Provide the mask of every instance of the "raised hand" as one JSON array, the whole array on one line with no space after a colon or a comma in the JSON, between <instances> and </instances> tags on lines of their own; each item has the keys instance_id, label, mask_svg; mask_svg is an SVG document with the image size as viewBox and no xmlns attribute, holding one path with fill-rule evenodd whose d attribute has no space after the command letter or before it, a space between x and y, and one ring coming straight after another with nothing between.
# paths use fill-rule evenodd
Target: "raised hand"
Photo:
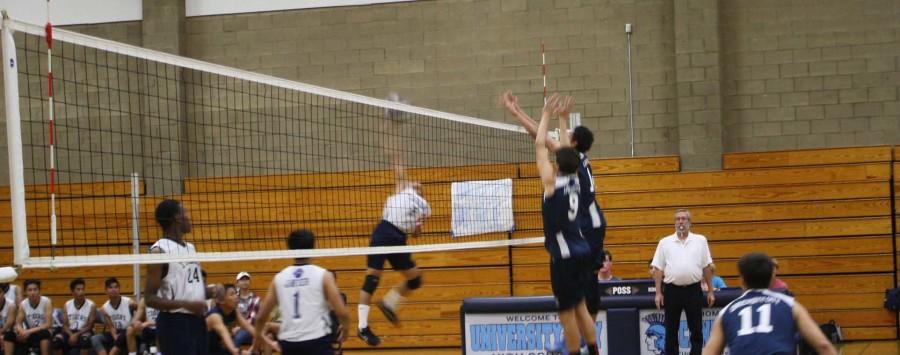
<instances>
[{"instance_id":1,"label":"raised hand","mask_svg":"<svg viewBox=\"0 0 900 355\"><path fill-rule=\"evenodd\" d=\"M543 108L543 115L550 117L559 113L560 94L552 94L547 100Z\"/></svg>"},{"instance_id":2,"label":"raised hand","mask_svg":"<svg viewBox=\"0 0 900 355\"><path fill-rule=\"evenodd\" d=\"M559 107L559 119L567 119L573 107L574 107L575 101L574 97L570 96L566 96L560 100Z\"/></svg>"},{"instance_id":3,"label":"raised hand","mask_svg":"<svg viewBox=\"0 0 900 355\"><path fill-rule=\"evenodd\" d=\"M501 102L507 110L513 113L517 112L521 109L518 102L518 98L514 95L513 95L511 91L505 91L501 96Z\"/></svg>"}]
</instances>

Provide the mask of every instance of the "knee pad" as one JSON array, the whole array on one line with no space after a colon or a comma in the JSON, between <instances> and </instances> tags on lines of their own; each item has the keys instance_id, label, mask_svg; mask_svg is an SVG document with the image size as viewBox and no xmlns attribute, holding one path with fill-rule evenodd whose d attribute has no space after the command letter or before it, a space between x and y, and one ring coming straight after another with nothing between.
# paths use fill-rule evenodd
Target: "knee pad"
<instances>
[{"instance_id":1,"label":"knee pad","mask_svg":"<svg viewBox=\"0 0 900 355\"><path fill-rule=\"evenodd\" d=\"M363 286L362 285L362 290L370 294L374 294L374 293L378 286L380 280L380 276L370 275L366 275Z\"/></svg>"},{"instance_id":2,"label":"knee pad","mask_svg":"<svg viewBox=\"0 0 900 355\"><path fill-rule=\"evenodd\" d=\"M408 289L413 290L420 288L422 284L422 276L418 276L414 278L406 281L406 286Z\"/></svg>"}]
</instances>

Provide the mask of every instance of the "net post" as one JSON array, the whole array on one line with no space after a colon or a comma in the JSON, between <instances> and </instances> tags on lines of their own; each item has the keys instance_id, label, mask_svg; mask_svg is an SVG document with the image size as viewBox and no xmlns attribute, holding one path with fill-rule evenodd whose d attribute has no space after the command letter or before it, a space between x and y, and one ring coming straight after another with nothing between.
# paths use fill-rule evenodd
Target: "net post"
<instances>
[{"instance_id":1,"label":"net post","mask_svg":"<svg viewBox=\"0 0 900 355\"><path fill-rule=\"evenodd\" d=\"M21 120L19 107L18 76L18 67L15 44L10 25L12 21L4 10L2 14L2 49L4 80L5 114L6 115L9 171L9 183L14 253L14 265L22 265L29 257L29 247L27 237L23 158L21 130Z\"/></svg>"},{"instance_id":2,"label":"net post","mask_svg":"<svg viewBox=\"0 0 900 355\"><path fill-rule=\"evenodd\" d=\"M131 175L131 195L132 217L132 240L133 254L140 254L140 199L140 189L138 173L134 172ZM140 265L136 263L137 264L133 264L133 271L134 293L135 299L140 299L141 289L140 283L141 279L140 274Z\"/></svg>"}]
</instances>

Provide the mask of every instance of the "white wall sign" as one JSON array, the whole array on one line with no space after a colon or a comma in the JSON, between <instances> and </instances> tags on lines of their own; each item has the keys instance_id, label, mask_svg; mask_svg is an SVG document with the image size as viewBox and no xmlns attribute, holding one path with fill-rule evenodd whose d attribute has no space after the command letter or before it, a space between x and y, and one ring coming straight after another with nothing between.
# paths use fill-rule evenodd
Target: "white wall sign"
<instances>
[{"instance_id":1,"label":"white wall sign","mask_svg":"<svg viewBox=\"0 0 900 355\"><path fill-rule=\"evenodd\" d=\"M452 207L452 235L455 237L495 232L504 232L512 230L514 226L514 219L512 205L512 179L507 179L488 181L473 181L452 183L451 187Z\"/></svg>"}]
</instances>

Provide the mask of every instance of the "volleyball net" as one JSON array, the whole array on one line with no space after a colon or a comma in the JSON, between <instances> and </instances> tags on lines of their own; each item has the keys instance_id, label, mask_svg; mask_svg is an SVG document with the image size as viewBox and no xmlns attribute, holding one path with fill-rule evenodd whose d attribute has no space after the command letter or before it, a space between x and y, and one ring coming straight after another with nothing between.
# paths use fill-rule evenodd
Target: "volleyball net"
<instances>
[{"instance_id":1,"label":"volleyball net","mask_svg":"<svg viewBox=\"0 0 900 355\"><path fill-rule=\"evenodd\" d=\"M58 29L48 29L6 19L3 25L3 40L7 162L8 174L0 174L6 187L0 231L10 236L0 247L22 267L55 267L172 262L182 260L218 261L436 251L533 243L542 238L512 239L510 233L515 227L513 181L523 164L535 160L532 139L517 126L418 107L394 100L382 100L213 64ZM434 214L425 222L422 237L409 239L409 246L368 248L369 234L381 218L387 197L395 192L399 165L410 180L422 182L422 195L430 202ZM194 228L187 236L200 253L189 255L149 255L146 248L163 235L153 216L157 204L164 199L179 200L191 216ZM285 238L293 229L308 228L318 235L316 251L286 251Z\"/></svg>"}]
</instances>

